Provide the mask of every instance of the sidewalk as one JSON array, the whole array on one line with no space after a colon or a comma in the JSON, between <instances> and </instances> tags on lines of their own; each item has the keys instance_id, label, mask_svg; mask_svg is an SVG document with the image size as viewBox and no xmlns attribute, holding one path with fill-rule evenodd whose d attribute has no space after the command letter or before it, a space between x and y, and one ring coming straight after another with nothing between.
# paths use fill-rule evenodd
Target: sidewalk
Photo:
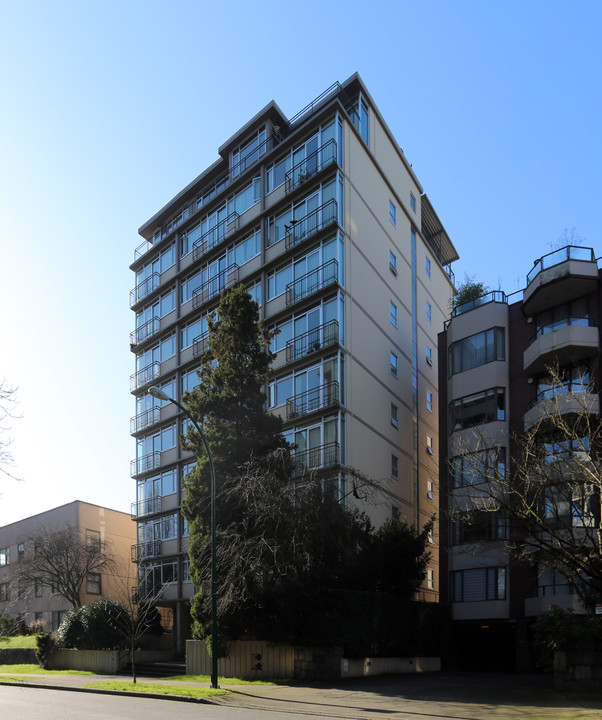
<instances>
[{"instance_id":1,"label":"sidewalk","mask_svg":"<svg viewBox=\"0 0 602 720\"><path fill-rule=\"evenodd\" d=\"M433 673L431 674L387 676L344 681L335 684L314 683L303 686L231 685L224 683L222 687L232 690L232 694L203 700L213 704L258 710L352 719L363 718L370 720L392 716L397 720L514 720L602 720L602 695L565 696L553 690L549 676L504 675L485 673ZM106 680L128 681L126 676L83 676L23 675L19 685L91 692L83 686ZM161 683L205 687L209 684L172 682L167 679ZM139 682L157 682L156 678L140 677ZM163 695L161 699L174 699Z\"/></svg>"}]
</instances>

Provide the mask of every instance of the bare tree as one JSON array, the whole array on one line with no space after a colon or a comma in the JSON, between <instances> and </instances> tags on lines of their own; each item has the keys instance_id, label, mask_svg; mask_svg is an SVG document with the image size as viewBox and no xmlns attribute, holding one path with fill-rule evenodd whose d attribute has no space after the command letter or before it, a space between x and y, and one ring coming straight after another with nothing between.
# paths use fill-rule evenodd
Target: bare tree
<instances>
[{"instance_id":1,"label":"bare tree","mask_svg":"<svg viewBox=\"0 0 602 720\"><path fill-rule=\"evenodd\" d=\"M14 461L10 446L12 441L7 434L10 430L12 420L20 417L17 411L17 388L10 385L4 377L0 382L0 472L14 479L18 479L8 470L12 466Z\"/></svg>"},{"instance_id":2,"label":"bare tree","mask_svg":"<svg viewBox=\"0 0 602 720\"><path fill-rule=\"evenodd\" d=\"M601 520L600 505L602 494L602 422L597 404L599 399L588 376L570 380L557 368L548 368L548 384L529 413L527 430L508 439L512 449L510 467L503 462L499 447L493 446L484 426L455 440L452 450L455 458L450 469L452 484L456 489L450 496L449 512L452 523L477 537L488 533L488 539L504 541L513 559L539 563L540 568L557 570L567 581L587 608L602 598Z\"/></svg>"},{"instance_id":3,"label":"bare tree","mask_svg":"<svg viewBox=\"0 0 602 720\"><path fill-rule=\"evenodd\" d=\"M82 589L90 573L114 572L115 564L109 541L101 539L99 535L87 536L75 527L52 528L41 526L36 533L24 541L24 555L11 567L11 583L16 585L21 593L31 592L38 585L50 586L74 607L82 607Z\"/></svg>"}]
</instances>

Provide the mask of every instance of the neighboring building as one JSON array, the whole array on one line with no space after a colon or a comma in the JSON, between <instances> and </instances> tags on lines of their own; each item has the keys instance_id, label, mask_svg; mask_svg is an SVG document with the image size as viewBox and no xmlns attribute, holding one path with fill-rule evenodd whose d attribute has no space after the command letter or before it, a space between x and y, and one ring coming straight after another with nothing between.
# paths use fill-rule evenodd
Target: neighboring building
<instances>
[{"instance_id":1,"label":"neighboring building","mask_svg":"<svg viewBox=\"0 0 602 720\"><path fill-rule=\"evenodd\" d=\"M391 516L401 516L421 528L437 510L438 439L437 334L449 312L454 280L449 265L458 255L422 187L357 73L342 84L337 83L289 120L273 100L219 148L219 158L139 229L145 241L135 252L136 283L129 300L137 320L129 342L137 363L130 382L137 409L130 426L138 448L131 470L138 487L133 513L138 520L138 541L132 556L139 562L141 583L169 583L164 597L175 610L179 641L188 635L185 601L194 593L188 574L186 526L180 514L182 480L195 459L178 445L183 419L175 407L153 398L147 391L154 383L175 399L198 384L197 370L207 346L207 319L217 306L221 291L242 281L259 304L266 325L280 330L273 343L275 378L267 389L269 410L283 417L286 438L295 445L295 470L322 469L337 480L346 502L357 502L345 486L343 467L350 466L387 483L387 502L379 506L363 506L378 526ZM435 601L439 596L437 536L435 532L428 575L419 596Z\"/></svg>"},{"instance_id":2,"label":"neighboring building","mask_svg":"<svg viewBox=\"0 0 602 720\"><path fill-rule=\"evenodd\" d=\"M136 536L130 514L79 501L75 501L13 523L0 527L0 614L7 614L30 623L35 620L44 621L48 630L57 630L65 612L71 608L70 603L61 596L53 592L53 588L40 585L33 592L19 593L19 589L11 586L10 579L11 568L27 550L27 543L42 527L48 530L60 530L68 527L77 528L85 542L108 541L116 563L116 573L91 573L82 587L82 604L90 604L103 597L122 598L124 593L131 592L131 585L135 584L136 570L130 559L130 547Z\"/></svg>"},{"instance_id":3,"label":"neighboring building","mask_svg":"<svg viewBox=\"0 0 602 720\"><path fill-rule=\"evenodd\" d=\"M538 434L551 432L548 424L538 423L549 399L570 393L592 393L586 404L591 413L599 414L599 397L588 384L592 373L599 376L600 320L601 295L598 266L592 249L568 246L540 258L528 274L526 288L512 304L502 291L490 292L477 300L456 307L439 340L441 409L440 462L442 519L450 507L473 503L482 491L483 476L475 470L476 464L468 451L478 435L488 451L480 450L482 462L496 462L498 471L510 478L517 446L513 438L536 426ZM475 514L470 523L455 521L441 525L442 539L441 600L451 602L454 624L455 663L461 668L529 669L528 644L530 622L553 604L568 609L581 610L574 588L555 572L540 565L535 552L530 563L515 563L509 556L506 542L513 522L494 512ZM560 437L541 434L549 463L567 451ZM565 376L562 383L551 383L548 368L558 363ZM559 406L564 415L580 411L570 400ZM583 516L568 518L574 527L583 521Z\"/></svg>"}]
</instances>

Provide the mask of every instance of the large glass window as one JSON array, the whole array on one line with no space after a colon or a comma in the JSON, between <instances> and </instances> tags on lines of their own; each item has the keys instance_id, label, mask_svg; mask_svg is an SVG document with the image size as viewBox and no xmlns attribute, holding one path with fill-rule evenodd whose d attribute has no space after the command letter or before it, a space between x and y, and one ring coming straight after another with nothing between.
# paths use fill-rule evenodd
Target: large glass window
<instances>
[{"instance_id":1,"label":"large glass window","mask_svg":"<svg viewBox=\"0 0 602 720\"><path fill-rule=\"evenodd\" d=\"M506 539L507 535L507 520L500 512L474 511L469 516L453 520L451 524L450 533L452 544L459 545Z\"/></svg>"},{"instance_id":2,"label":"large glass window","mask_svg":"<svg viewBox=\"0 0 602 720\"><path fill-rule=\"evenodd\" d=\"M9 564L10 558L10 552L9 548L0 548L0 566L4 566Z\"/></svg>"},{"instance_id":3,"label":"large glass window","mask_svg":"<svg viewBox=\"0 0 602 720\"><path fill-rule=\"evenodd\" d=\"M159 518L144 522L138 522L137 527L139 543L148 542L156 540L166 540L176 538L178 530L178 517L176 512Z\"/></svg>"},{"instance_id":4,"label":"large glass window","mask_svg":"<svg viewBox=\"0 0 602 720\"><path fill-rule=\"evenodd\" d=\"M455 457L450 462L450 487L455 488L473 485L496 479L504 479L506 470L506 452L504 447L499 448L491 448Z\"/></svg>"},{"instance_id":5,"label":"large glass window","mask_svg":"<svg viewBox=\"0 0 602 720\"><path fill-rule=\"evenodd\" d=\"M493 388L461 398L452 402L449 407L450 415L450 432L467 428L491 422L505 420L505 392L503 388Z\"/></svg>"},{"instance_id":6,"label":"large glass window","mask_svg":"<svg viewBox=\"0 0 602 720\"><path fill-rule=\"evenodd\" d=\"M549 399L570 393L579 394L589 392L590 378L589 370L587 365L577 365L579 366L561 368L557 375L551 376L548 374L538 377L537 382L537 400Z\"/></svg>"},{"instance_id":7,"label":"large glass window","mask_svg":"<svg viewBox=\"0 0 602 720\"><path fill-rule=\"evenodd\" d=\"M235 264L240 267L257 255L261 252L261 234L259 228L256 231L244 240L238 243L232 248L228 250L228 265Z\"/></svg>"},{"instance_id":8,"label":"large glass window","mask_svg":"<svg viewBox=\"0 0 602 720\"><path fill-rule=\"evenodd\" d=\"M505 359L505 333L503 327L495 327L475 334L451 344L448 351L449 371L449 376L480 366L493 361Z\"/></svg>"},{"instance_id":9,"label":"large glass window","mask_svg":"<svg viewBox=\"0 0 602 720\"><path fill-rule=\"evenodd\" d=\"M586 297L582 297L567 303L562 304L544 312L537 314L535 318L536 332L537 337L570 325L589 326L589 319L588 306Z\"/></svg>"},{"instance_id":10,"label":"large glass window","mask_svg":"<svg viewBox=\"0 0 602 720\"><path fill-rule=\"evenodd\" d=\"M258 130L256 134L233 152L232 157L232 176L235 177L251 165L262 155L266 152L266 147L265 143L266 137L265 127Z\"/></svg>"},{"instance_id":11,"label":"large glass window","mask_svg":"<svg viewBox=\"0 0 602 720\"><path fill-rule=\"evenodd\" d=\"M488 568L478 568L451 572L452 596L453 602L468 602L494 600L504 600L506 596L506 569L502 567L492 567Z\"/></svg>"}]
</instances>

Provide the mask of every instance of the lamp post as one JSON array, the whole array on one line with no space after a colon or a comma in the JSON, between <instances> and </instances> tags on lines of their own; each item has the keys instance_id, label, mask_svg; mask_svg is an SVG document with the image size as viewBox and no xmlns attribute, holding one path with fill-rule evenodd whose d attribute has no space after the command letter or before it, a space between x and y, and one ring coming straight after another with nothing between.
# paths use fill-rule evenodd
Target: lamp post
<instances>
[{"instance_id":1,"label":"lamp post","mask_svg":"<svg viewBox=\"0 0 602 720\"><path fill-rule=\"evenodd\" d=\"M218 650L217 623L216 572L216 482L212 454L204 434L199 425L193 417L187 407L168 395L155 385L148 390L152 396L163 401L170 402L177 406L188 418L192 422L202 441L209 460L210 476L210 503L211 525L211 604L212 623L211 652L212 659L211 688L218 688Z\"/></svg>"}]
</instances>

